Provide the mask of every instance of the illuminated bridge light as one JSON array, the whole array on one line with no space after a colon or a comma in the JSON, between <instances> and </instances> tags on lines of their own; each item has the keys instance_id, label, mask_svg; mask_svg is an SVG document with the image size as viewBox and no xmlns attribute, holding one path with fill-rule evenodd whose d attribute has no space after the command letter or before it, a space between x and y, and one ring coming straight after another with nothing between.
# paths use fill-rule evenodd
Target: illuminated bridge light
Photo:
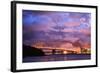
<instances>
[{"instance_id":1,"label":"illuminated bridge light","mask_svg":"<svg viewBox=\"0 0 100 73\"><path fill-rule=\"evenodd\" d=\"M67 51L63 51L63 54L67 54Z\"/></svg>"}]
</instances>

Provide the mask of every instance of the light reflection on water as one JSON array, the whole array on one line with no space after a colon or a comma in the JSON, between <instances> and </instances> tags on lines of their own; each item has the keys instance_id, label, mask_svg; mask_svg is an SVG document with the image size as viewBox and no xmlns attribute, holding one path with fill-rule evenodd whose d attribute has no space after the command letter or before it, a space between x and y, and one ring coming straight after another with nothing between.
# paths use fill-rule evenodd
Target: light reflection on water
<instances>
[{"instance_id":1,"label":"light reflection on water","mask_svg":"<svg viewBox=\"0 0 100 73\"><path fill-rule=\"evenodd\" d=\"M25 63L26 62L41 62L54 61L62 61L75 60L82 60L91 59L91 55L87 54L82 55L84 54L77 55L73 54L75 55L55 55L43 56L33 57L29 57L23 58L23 62Z\"/></svg>"}]
</instances>

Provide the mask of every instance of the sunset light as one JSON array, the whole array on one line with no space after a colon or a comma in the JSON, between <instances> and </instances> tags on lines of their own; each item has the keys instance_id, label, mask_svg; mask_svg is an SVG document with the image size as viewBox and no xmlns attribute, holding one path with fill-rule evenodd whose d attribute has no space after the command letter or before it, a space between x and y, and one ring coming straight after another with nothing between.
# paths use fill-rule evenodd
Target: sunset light
<instances>
[{"instance_id":1,"label":"sunset light","mask_svg":"<svg viewBox=\"0 0 100 73\"><path fill-rule=\"evenodd\" d=\"M27 10L23 10L23 43L24 47L23 50L25 50L25 58L27 55L26 56L27 51L29 51L28 55L31 56L43 56L47 59L45 60L58 60L58 57L56 56L60 56L60 60L66 59L63 57L72 56L69 58L74 58L74 55L76 59L82 56L86 57L87 60L87 56L90 60L91 48L91 22L90 24L91 18L91 14L89 13L71 12L65 12L57 11L59 12L53 11L37 11ZM55 57L52 59L48 57L53 57L51 56ZM30 48L30 52L29 50Z\"/></svg>"}]
</instances>

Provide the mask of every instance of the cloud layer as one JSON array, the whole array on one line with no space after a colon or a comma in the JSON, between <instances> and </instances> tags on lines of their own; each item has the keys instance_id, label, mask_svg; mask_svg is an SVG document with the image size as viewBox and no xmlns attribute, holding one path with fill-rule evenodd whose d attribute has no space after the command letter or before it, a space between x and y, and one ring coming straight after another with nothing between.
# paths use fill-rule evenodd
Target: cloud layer
<instances>
[{"instance_id":1,"label":"cloud layer","mask_svg":"<svg viewBox=\"0 0 100 73\"><path fill-rule=\"evenodd\" d=\"M39 41L44 43L45 45L50 46L62 47L67 48L76 46L74 44L75 42L79 43L78 45L86 48L90 48L91 38L91 15L90 13L86 13L70 12L65 12L43 11L37 11L27 10L23 10L23 43L28 45L32 45L36 44L36 40L38 43Z\"/></svg>"}]
</instances>

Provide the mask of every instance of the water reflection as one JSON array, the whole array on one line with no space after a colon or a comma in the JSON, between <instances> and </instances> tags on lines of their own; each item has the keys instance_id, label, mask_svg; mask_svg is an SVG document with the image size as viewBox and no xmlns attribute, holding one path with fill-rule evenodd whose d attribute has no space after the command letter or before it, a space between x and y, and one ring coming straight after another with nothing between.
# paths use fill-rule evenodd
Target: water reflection
<instances>
[{"instance_id":1,"label":"water reflection","mask_svg":"<svg viewBox=\"0 0 100 73\"><path fill-rule=\"evenodd\" d=\"M81 54L77 55L73 54L75 55L69 54L71 55L55 55L43 56L33 57L29 57L23 58L23 62L41 62L54 61L61 61L74 60L82 60L91 59L91 55L87 54Z\"/></svg>"}]
</instances>

